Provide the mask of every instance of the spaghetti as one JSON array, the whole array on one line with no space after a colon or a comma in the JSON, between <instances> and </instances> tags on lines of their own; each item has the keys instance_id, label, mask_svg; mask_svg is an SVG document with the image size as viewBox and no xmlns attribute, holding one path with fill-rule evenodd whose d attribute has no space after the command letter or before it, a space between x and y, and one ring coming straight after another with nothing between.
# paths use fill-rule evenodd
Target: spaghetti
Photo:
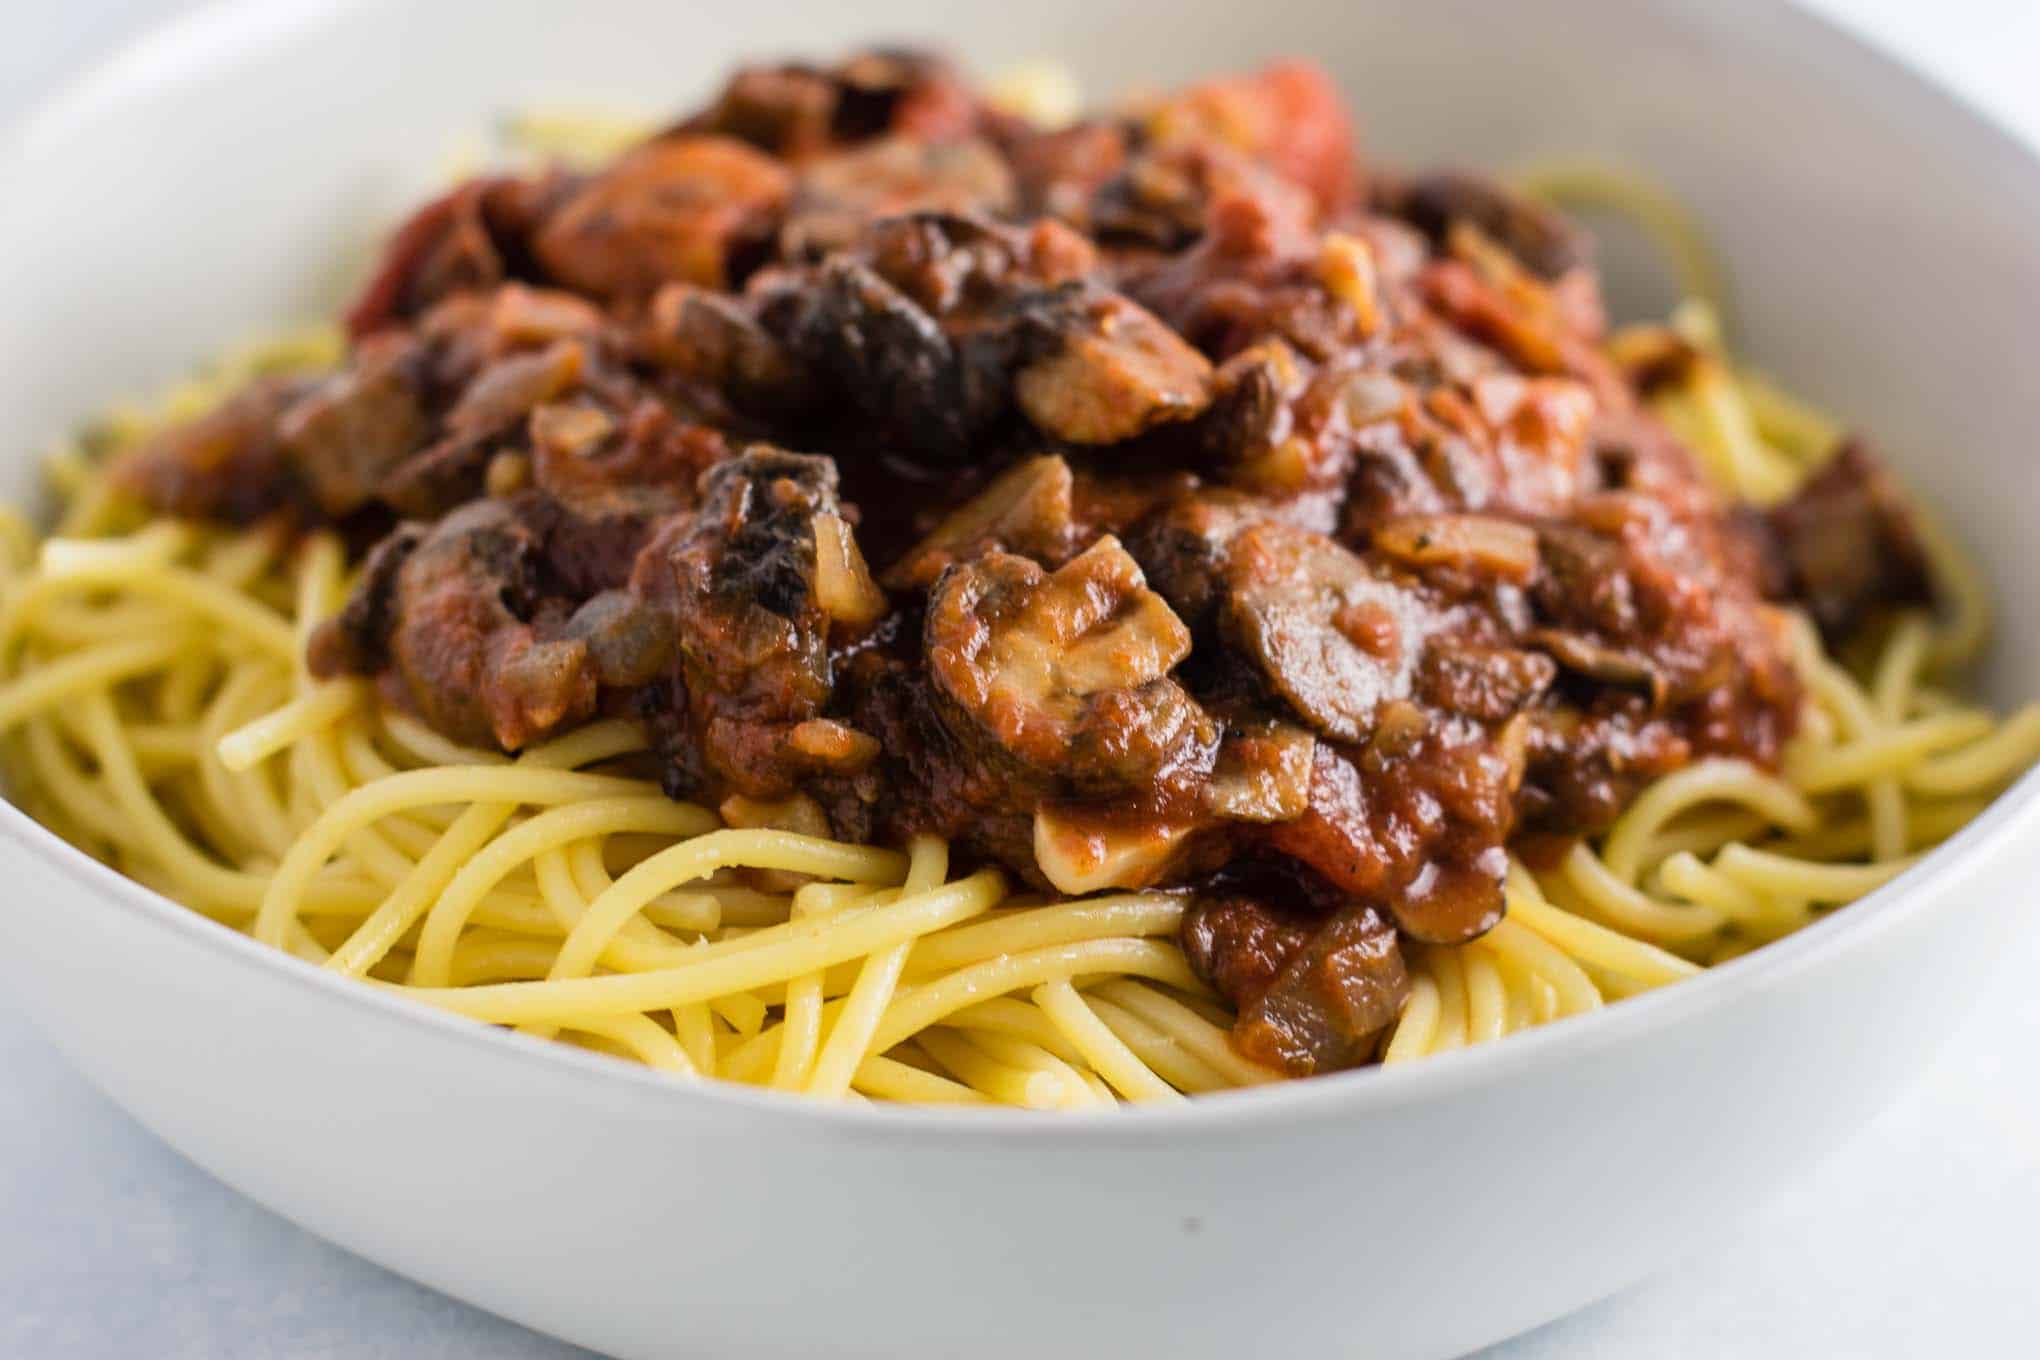
<instances>
[{"instance_id":1,"label":"spaghetti","mask_svg":"<svg viewBox=\"0 0 2040 1360\"><path fill-rule=\"evenodd\" d=\"M953 872L947 843L928 835L891 849L782 829L738 797L715 809L673 800L643 774L647 734L632 721L594 720L511 756L454 742L384 701L364 678L316 679L305 660L312 630L340 610L353 583L340 540L267 522L239 530L149 515L109 479L105 460L161 422L193 416L258 374L329 368L337 346L321 333L239 355L146 411L120 411L49 463L60 506L48 538L17 513L0 513L0 753L14 800L71 844L191 909L323 968L443 1010L642 1063L685 1079L718 1078L825 1098L1064 1109L1159 1101L1280 1079L1227 1041L1232 1016L1177 944L1186 901L1170 892L1124 892L1059 901L1019 892L998 868ZM1504 919L1468 944L1412 946L1409 999L1378 1047L1389 1064L1484 1042L1675 982L1795 930L1882 885L1966 822L2040 754L2040 706L2001 721L1948 687L1988 634L1986 592L1945 531L1920 516L1941 614L1904 614L1853 667L1828 654L1810 621L1793 624L1792 659L1809 696L1798 732L1775 774L1740 759L1708 758L1651 783L1606 831L1547 862L1508 861ZM1729 496L1763 506L1781 500L1837 450L1834 425L1728 358L1713 306L1717 273L1675 205L1626 181L1573 167L1542 173L1536 188L1613 204L1666 234L1695 297L1663 328L1617 334L1616 355L1678 339L1687 361L1651 402Z\"/></svg>"},{"instance_id":2,"label":"spaghetti","mask_svg":"<svg viewBox=\"0 0 2040 1360\"><path fill-rule=\"evenodd\" d=\"M596 723L512 759L447 743L352 680L313 681L300 660L309 628L337 608L348 584L337 541L137 519L80 448L53 460L64 506L48 539L17 514L0 521L7 579L0 629L10 671L0 696L9 781L23 807L70 842L180 903L319 965L477 1020L522 1027L688 1077L714 1076L828 1097L1067 1108L1163 1099L1276 1079L1228 1047L1224 1015L1175 945L1181 900L1147 892L1045 904L1015 895L995 870L952 879L942 843L924 839L901 852L722 824L714 811L668 800L653 783L603 771L643 743L628 723ZM1908 615L1859 675L1825 654L1809 625L1796 634L1812 710L1779 775L1722 759L1693 765L1648 787L1605 836L1544 869L1511 866L1506 920L1477 941L1417 953L1412 996L1382 1053L1390 1063L1475 1044L1673 982L1796 929L1887 881L1963 824L2040 753L2040 706L1999 721L1935 683L1980 644L1983 603L1971 568L1940 558L1951 623ZM1763 456L1802 471L1827 451L1779 432L1767 387L1752 391L1724 365L1694 371L1764 439ZM229 366L300 364L323 347L297 341ZM124 413L95 437L102 452L138 436L150 419ZM757 872L800 876L800 885L761 892ZM158 409L189 409L207 396L195 386Z\"/></svg>"}]
</instances>

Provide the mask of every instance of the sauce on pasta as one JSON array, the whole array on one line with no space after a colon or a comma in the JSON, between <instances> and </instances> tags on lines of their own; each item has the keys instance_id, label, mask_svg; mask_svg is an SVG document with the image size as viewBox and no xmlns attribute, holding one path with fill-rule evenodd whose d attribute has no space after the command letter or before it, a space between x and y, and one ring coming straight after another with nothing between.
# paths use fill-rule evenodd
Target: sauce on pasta
<instances>
[{"instance_id":1,"label":"sauce on pasta","mask_svg":"<svg viewBox=\"0 0 2040 1360\"><path fill-rule=\"evenodd\" d=\"M191 908L318 965L450 1011L670 1069L835 1098L1062 1107L1162 1100L1482 1043L1687 977L1873 890L1963 824L2040 752L2040 709L1999 721L1958 689L1988 630L1984 591L1946 532L1862 443L1736 362L1723 340L1715 271L1676 204L1627 178L1557 163L1504 182L1365 164L1328 80L1295 62L1079 117L1053 81L974 91L940 60L888 52L739 72L709 105L655 134L535 120L551 155L462 183L402 224L336 334L261 346L146 411L115 414L50 463L62 509L49 536L6 518L0 740L14 799L68 840ZM1587 238L1557 207L1615 206L1664 236L1693 297L1666 326L1607 327Z\"/></svg>"}]
</instances>

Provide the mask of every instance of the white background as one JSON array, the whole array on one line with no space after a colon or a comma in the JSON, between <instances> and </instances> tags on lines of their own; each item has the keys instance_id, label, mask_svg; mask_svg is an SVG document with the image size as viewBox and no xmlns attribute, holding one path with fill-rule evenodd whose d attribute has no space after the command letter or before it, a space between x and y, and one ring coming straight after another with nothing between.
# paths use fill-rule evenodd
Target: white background
<instances>
[{"instance_id":1,"label":"white background","mask_svg":"<svg viewBox=\"0 0 2040 1360\"><path fill-rule=\"evenodd\" d=\"M1488 1353L1495 1360L1555 1357L2012 1356L2040 1354L2040 991L2040 904L2032 928L1980 991L1975 1014L1934 1070L1809 1179L1748 1224L1724 1225L1722 1240L1651 1282ZM0 1356L60 1360L76 1357L298 1357L521 1360L585 1355L441 1298L327 1246L222 1188L163 1147L81 1082L0 995ZM1816 0L1815 4L1927 69L2040 144L2040 4L2027 0ZM4 0L8 33L0 48L0 121L12 116L143 23L192 6L192 0ZM1680 1148L1664 1148L1666 1175L1678 1175Z\"/></svg>"}]
</instances>

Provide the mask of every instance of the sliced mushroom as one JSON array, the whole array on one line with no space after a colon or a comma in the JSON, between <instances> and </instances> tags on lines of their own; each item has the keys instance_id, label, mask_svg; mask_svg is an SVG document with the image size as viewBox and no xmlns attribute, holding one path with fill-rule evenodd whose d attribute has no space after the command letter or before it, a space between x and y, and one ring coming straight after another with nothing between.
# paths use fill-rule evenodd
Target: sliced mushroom
<instances>
[{"instance_id":1,"label":"sliced mushroom","mask_svg":"<svg viewBox=\"0 0 2040 1360\"><path fill-rule=\"evenodd\" d=\"M416 316L438 302L457 293L489 288L503 281L510 269L509 257L519 254L537 216L561 189L560 180L551 177L528 181L499 176L469 180L417 210L388 239L376 270L349 307L346 317L349 334L357 339Z\"/></svg>"},{"instance_id":2,"label":"sliced mushroom","mask_svg":"<svg viewBox=\"0 0 2040 1360\"><path fill-rule=\"evenodd\" d=\"M875 270L936 316L973 308L990 308L1021 291L1078 282L1099 269L1098 252L1088 240L1049 218L1022 229L982 216L924 210L872 223L861 241Z\"/></svg>"},{"instance_id":3,"label":"sliced mushroom","mask_svg":"<svg viewBox=\"0 0 2040 1360\"><path fill-rule=\"evenodd\" d=\"M878 49L858 53L827 68L797 63L742 68L729 80L713 104L683 125L680 131L736 136L771 154L795 160L894 130L942 141L971 125L977 105L948 62L929 54L897 49Z\"/></svg>"},{"instance_id":4,"label":"sliced mushroom","mask_svg":"<svg viewBox=\"0 0 2040 1360\"><path fill-rule=\"evenodd\" d=\"M894 130L943 141L973 124L977 104L947 61L924 53L891 48L860 52L829 67L794 64L742 68L731 78L712 105L682 126L682 132L711 132L743 139L769 153L795 160Z\"/></svg>"},{"instance_id":5,"label":"sliced mushroom","mask_svg":"<svg viewBox=\"0 0 2040 1360\"><path fill-rule=\"evenodd\" d=\"M735 299L690 284L676 283L662 288L654 298L647 322L641 333L641 347L652 361L727 395L740 409L784 419L801 412L812 398L811 385L802 364Z\"/></svg>"},{"instance_id":6,"label":"sliced mushroom","mask_svg":"<svg viewBox=\"0 0 2040 1360\"><path fill-rule=\"evenodd\" d=\"M669 550L657 538L644 552L663 553L667 582L640 590L649 598L670 597L689 713L688 752L729 788L756 798L781 798L791 792L810 765L792 739L801 724L820 716L834 689L828 638L831 619L818 590L816 524L819 517L840 515L835 465L828 460L757 445L711 469L702 479L702 505Z\"/></svg>"},{"instance_id":7,"label":"sliced mushroom","mask_svg":"<svg viewBox=\"0 0 2040 1360\"><path fill-rule=\"evenodd\" d=\"M1308 808L1316 739L1306 730L1275 719L1254 718L1232 722L1218 750L1214 768L1202 794L1205 808L1219 817L1235 821L1277 823L1300 817Z\"/></svg>"},{"instance_id":8,"label":"sliced mushroom","mask_svg":"<svg viewBox=\"0 0 2040 1360\"><path fill-rule=\"evenodd\" d=\"M1200 630L1214 617L1224 590L1222 575L1229 545L1247 526L1280 516L1277 505L1225 488L1209 488L1175 499L1137 525L1128 540L1128 550L1143 567L1152 586L1193 630Z\"/></svg>"},{"instance_id":9,"label":"sliced mushroom","mask_svg":"<svg viewBox=\"0 0 2040 1360\"><path fill-rule=\"evenodd\" d=\"M1520 523L1480 514L1405 515L1379 526L1372 536L1372 547L1415 568L1450 567L1476 575L1526 585L1536 574L1540 560L1537 531Z\"/></svg>"},{"instance_id":10,"label":"sliced mushroom","mask_svg":"<svg viewBox=\"0 0 2040 1360\"><path fill-rule=\"evenodd\" d=\"M1231 1041L1246 1057L1296 1077L1349 1067L1368 1058L1374 1038L1397 1018L1408 995L1408 981L1394 927L1372 908L1354 905L1321 922L1288 917L1249 897L1198 901L1186 914L1181 936L1192 963L1239 1009Z\"/></svg>"},{"instance_id":11,"label":"sliced mushroom","mask_svg":"<svg viewBox=\"0 0 2040 1360\"><path fill-rule=\"evenodd\" d=\"M1507 871L1507 853L1500 844L1489 846L1466 862L1431 861L1390 903L1390 909L1399 928L1415 939L1440 944L1457 944L1481 937L1502 919L1505 910L1504 881Z\"/></svg>"},{"instance_id":12,"label":"sliced mushroom","mask_svg":"<svg viewBox=\"0 0 2040 1360\"><path fill-rule=\"evenodd\" d=\"M1200 708L1167 674L1190 651L1189 633L1164 602L1147 588L1138 567L1114 539L1107 537L1051 575L1028 559L997 551L953 568L935 585L924 626L927 663L949 727L965 744L1090 792L1151 791L1156 777L1193 766L1207 770L1217 734Z\"/></svg>"},{"instance_id":13,"label":"sliced mushroom","mask_svg":"<svg viewBox=\"0 0 2040 1360\"><path fill-rule=\"evenodd\" d=\"M932 315L866 265L840 255L823 266L813 288L788 308L787 339L795 351L829 381L830 387L880 431L922 456L955 460L965 456L973 439L1005 407L1004 383L996 371L980 379Z\"/></svg>"},{"instance_id":14,"label":"sliced mushroom","mask_svg":"<svg viewBox=\"0 0 2040 1360\"><path fill-rule=\"evenodd\" d=\"M1486 722L1502 722L1526 708L1551 686L1559 669L1550 657L1536 651L1461 637L1443 636L1432 639L1426 649L1417 682L1417 696L1436 708Z\"/></svg>"},{"instance_id":15,"label":"sliced mushroom","mask_svg":"<svg viewBox=\"0 0 2040 1360\"><path fill-rule=\"evenodd\" d=\"M438 423L436 440L390 469L376 484L375 497L409 517L430 518L483 492L488 466L499 447L536 406L565 395L579 386L589 367L588 351L582 340L568 339L554 342L543 350L513 354L481 369Z\"/></svg>"},{"instance_id":16,"label":"sliced mushroom","mask_svg":"<svg viewBox=\"0 0 2040 1360\"><path fill-rule=\"evenodd\" d=\"M1113 889L1142 889L1162 879L1179 857L1195 825L1194 819L1129 815L1079 804L1047 803L1037 808L1033 820L1033 855L1042 876L1060 893L1079 895Z\"/></svg>"},{"instance_id":17,"label":"sliced mushroom","mask_svg":"<svg viewBox=\"0 0 2040 1360\"><path fill-rule=\"evenodd\" d=\"M589 365L588 351L579 339L562 339L539 351L512 355L485 368L464 390L444 420L446 432L453 437L483 437L501 432L530 413L534 407L562 396L580 383Z\"/></svg>"},{"instance_id":18,"label":"sliced mushroom","mask_svg":"<svg viewBox=\"0 0 2040 1360\"><path fill-rule=\"evenodd\" d=\"M1210 242L1221 230L1219 203L1253 202L1270 218L1294 224L1300 233L1317 213L1308 193L1226 146L1207 140L1144 147L1128 155L1122 137L1069 144L1079 156L1073 167L1078 183L1055 186L1067 201L1059 206L1104 242L1174 254ZM1090 190L1084 199L1074 197L1081 188Z\"/></svg>"},{"instance_id":19,"label":"sliced mushroom","mask_svg":"<svg viewBox=\"0 0 2040 1360\"><path fill-rule=\"evenodd\" d=\"M294 488L290 464L276 437L277 419L305 394L302 380L262 378L204 415L160 430L119 452L111 474L115 483L165 513L183 516L215 516L239 522L250 521L286 502Z\"/></svg>"},{"instance_id":20,"label":"sliced mushroom","mask_svg":"<svg viewBox=\"0 0 2040 1360\"><path fill-rule=\"evenodd\" d=\"M398 573L428 532L423 525L405 524L392 531L369 551L348 598L338 614L321 622L313 631L307 647L307 665L314 675L327 679L345 673L373 675L388 662L388 641L394 621Z\"/></svg>"},{"instance_id":21,"label":"sliced mushroom","mask_svg":"<svg viewBox=\"0 0 2040 1360\"><path fill-rule=\"evenodd\" d=\"M1381 577L1360 557L1326 537L1270 521L1248 527L1232 542L1223 574L1224 604L1221 623L1227 637L1256 665L1269 686L1319 733L1341 740L1358 741L1369 731L1379 704L1408 695L1425 640L1442 625L1432 608L1412 590Z\"/></svg>"},{"instance_id":22,"label":"sliced mushroom","mask_svg":"<svg viewBox=\"0 0 2040 1360\"><path fill-rule=\"evenodd\" d=\"M1065 555L1073 528L1073 476L1065 459L1050 455L1024 460L997 477L983 490L945 517L937 526L886 573L886 583L900 589L926 588L950 566L991 546L1052 563Z\"/></svg>"},{"instance_id":23,"label":"sliced mushroom","mask_svg":"<svg viewBox=\"0 0 2040 1360\"><path fill-rule=\"evenodd\" d=\"M593 339L605 326L605 315L594 304L572 293L511 283L499 288L490 296L489 327L496 343L508 349L537 348L564 339Z\"/></svg>"},{"instance_id":24,"label":"sliced mushroom","mask_svg":"<svg viewBox=\"0 0 2040 1360\"><path fill-rule=\"evenodd\" d=\"M1915 515L1890 473L1860 444L1852 441L1802 485L1791 498L1771 511L1768 520L1783 551L1791 597L1802 601L1829 636L1845 637L1878 611L1925 603L1932 598L1931 581Z\"/></svg>"},{"instance_id":25,"label":"sliced mushroom","mask_svg":"<svg viewBox=\"0 0 2040 1360\"><path fill-rule=\"evenodd\" d=\"M388 655L406 695L433 728L459 741L516 750L562 726L593 713L597 678L587 646L576 639L542 638L529 619L537 594L539 542L508 503L485 499L460 508L420 538L395 573Z\"/></svg>"},{"instance_id":26,"label":"sliced mushroom","mask_svg":"<svg viewBox=\"0 0 2040 1360\"><path fill-rule=\"evenodd\" d=\"M539 228L532 247L540 264L554 278L575 289L606 298L645 298L672 280L722 288L738 280L748 256L761 249L790 197L791 182L785 167L740 142L716 136L684 136L655 140L628 154L582 186Z\"/></svg>"},{"instance_id":27,"label":"sliced mushroom","mask_svg":"<svg viewBox=\"0 0 2040 1360\"><path fill-rule=\"evenodd\" d=\"M1405 404L1402 385L1387 375L1354 367L1350 358L1316 365L1305 362L1291 345L1276 337L1242 348L1219 367L1215 381L1217 395L1198 425L1201 448L1215 471L1227 483L1272 499L1293 499L1311 491L1340 496L1349 477L1355 430L1394 415Z\"/></svg>"},{"instance_id":28,"label":"sliced mushroom","mask_svg":"<svg viewBox=\"0 0 2040 1360\"><path fill-rule=\"evenodd\" d=\"M330 378L284 414L276 427L285 452L306 480L322 510L336 516L348 514L374 499L385 477L429 440L431 429L413 362L416 346L409 336L391 334L371 338L357 347L352 365Z\"/></svg>"},{"instance_id":29,"label":"sliced mushroom","mask_svg":"<svg viewBox=\"0 0 2040 1360\"><path fill-rule=\"evenodd\" d=\"M1547 524L1540 527L1539 535L1542 570L1533 593L1548 617L1565 620L1570 626L1612 636L1635 632L1642 624L1637 594L1619 541L1577 524Z\"/></svg>"},{"instance_id":30,"label":"sliced mushroom","mask_svg":"<svg viewBox=\"0 0 2040 1360\"><path fill-rule=\"evenodd\" d=\"M781 240L782 253L789 259L813 259L856 243L868 225L878 219L920 213L1005 215L1016 205L1016 186L1005 160L985 141L970 139L934 143L903 138L888 138L816 160L802 170Z\"/></svg>"},{"instance_id":31,"label":"sliced mushroom","mask_svg":"<svg viewBox=\"0 0 2040 1360\"><path fill-rule=\"evenodd\" d=\"M1145 309L1116 294L1100 293L1083 296L1064 295L1031 315L1029 343L1049 351L1017 372L1014 391L1022 412L1043 432L1076 444L1103 445L1128 440L1156 426L1193 417L1211 403L1213 375L1209 361Z\"/></svg>"},{"instance_id":32,"label":"sliced mushroom","mask_svg":"<svg viewBox=\"0 0 2040 1360\"><path fill-rule=\"evenodd\" d=\"M1510 190L1496 180L1467 172L1447 171L1421 176L1407 185L1395 206L1401 214L1437 241L1444 241L1453 223L1469 223L1513 253L1524 264L1547 280L1555 280L1570 270L1592 262L1591 239L1552 208Z\"/></svg>"},{"instance_id":33,"label":"sliced mushroom","mask_svg":"<svg viewBox=\"0 0 2040 1360\"><path fill-rule=\"evenodd\" d=\"M1647 695L1654 707L1662 707L1668 697L1669 681L1647 657L1610 644L1587 634L1555 628L1539 628L1525 635L1526 642L1545 651L1568 671L1609 684L1636 689Z\"/></svg>"}]
</instances>

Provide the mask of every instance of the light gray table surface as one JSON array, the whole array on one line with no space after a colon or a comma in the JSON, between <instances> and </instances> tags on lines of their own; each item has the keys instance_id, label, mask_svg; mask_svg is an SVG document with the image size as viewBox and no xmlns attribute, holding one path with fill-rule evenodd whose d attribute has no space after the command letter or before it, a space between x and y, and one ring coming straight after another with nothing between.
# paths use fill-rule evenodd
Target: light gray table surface
<instances>
[{"instance_id":1,"label":"light gray table surface","mask_svg":"<svg viewBox=\"0 0 2040 1360\"><path fill-rule=\"evenodd\" d=\"M1900 1100L1760 1216L1650 1282L1490 1352L1495 1359L1718 1356L2004 1357L2040 1355L2040 950L2040 901L2033 926L1994 977L1979 979L1977 1010L1935 1067ZM221 1187L156 1141L91 1089L0 994L0 1358L30 1360L114 1357L221 1360L241 1357L550 1360L585 1354L443 1298L332 1248ZM2040 5L2018 0L1817 0L1826 9L1898 49L2034 139L2040 141ZM0 46L0 120L5 120L143 23L191 5L191 0L76 0L64 5L8 0L10 42Z\"/></svg>"}]
</instances>

